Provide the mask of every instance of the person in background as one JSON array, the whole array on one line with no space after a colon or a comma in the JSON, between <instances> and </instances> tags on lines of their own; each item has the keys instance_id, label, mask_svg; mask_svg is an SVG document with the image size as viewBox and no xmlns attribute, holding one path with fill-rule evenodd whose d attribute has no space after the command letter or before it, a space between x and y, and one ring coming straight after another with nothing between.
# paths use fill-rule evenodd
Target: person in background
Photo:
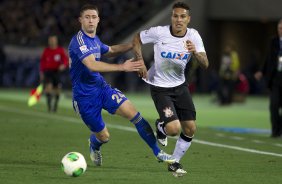
<instances>
[{"instance_id":1,"label":"person in background","mask_svg":"<svg viewBox=\"0 0 282 184\"><path fill-rule=\"evenodd\" d=\"M270 99L269 111L270 109L271 131L271 138L277 138L282 136L282 19L280 19L277 25L277 29L278 35L273 38L269 46L269 50L265 61L261 70L255 73L255 79L259 80L264 77L268 88L270 92L269 101Z\"/></svg>"},{"instance_id":2,"label":"person in background","mask_svg":"<svg viewBox=\"0 0 282 184\"><path fill-rule=\"evenodd\" d=\"M227 45L224 49L224 51L222 55L221 60L219 72L219 82L218 97L220 105L227 105L232 103L236 83L238 80L239 75L240 63L238 54L234 49L234 48L229 45Z\"/></svg>"},{"instance_id":3,"label":"person in background","mask_svg":"<svg viewBox=\"0 0 282 184\"><path fill-rule=\"evenodd\" d=\"M41 57L40 62L40 82L44 84L44 94L46 95L47 105L48 112L56 112L58 107L58 102L60 97L61 89L60 73L66 69L68 68L68 57L63 47L58 46L58 37L55 35L50 35L48 38L48 47L45 48Z\"/></svg>"},{"instance_id":4,"label":"person in background","mask_svg":"<svg viewBox=\"0 0 282 184\"><path fill-rule=\"evenodd\" d=\"M5 69L6 61L6 54L4 50L4 46L0 41L0 87L3 86L3 78Z\"/></svg>"}]
</instances>

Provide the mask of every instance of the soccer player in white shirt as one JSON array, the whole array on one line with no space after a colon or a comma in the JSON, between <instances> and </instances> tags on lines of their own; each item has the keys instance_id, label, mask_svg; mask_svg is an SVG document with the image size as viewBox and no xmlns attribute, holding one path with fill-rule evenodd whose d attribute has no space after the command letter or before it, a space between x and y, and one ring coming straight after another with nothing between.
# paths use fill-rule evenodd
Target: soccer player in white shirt
<instances>
[{"instance_id":1,"label":"soccer player in white shirt","mask_svg":"<svg viewBox=\"0 0 282 184\"><path fill-rule=\"evenodd\" d=\"M182 2L178 2L173 5L171 20L171 25L165 26L151 27L150 29L142 31L135 36L133 40L133 49L136 59L142 60L142 51L141 44L154 43L154 63L148 71L145 66L138 72L139 76L143 78L150 86L151 95L154 102L160 118L156 122L156 130L159 143L166 147L167 143L167 135L172 136L180 135L177 141L173 154L173 156L176 160L176 162L168 165L168 170L172 172L176 176L182 176L187 173L180 164L180 160L191 145L191 142L196 130L196 126L195 122L196 118L196 111L189 91L185 81L184 71L187 63L193 60L199 63L201 68L206 69L209 64L208 60L202 40L199 34L195 29L187 28L190 21L190 9L188 5Z\"/></svg>"}]
</instances>

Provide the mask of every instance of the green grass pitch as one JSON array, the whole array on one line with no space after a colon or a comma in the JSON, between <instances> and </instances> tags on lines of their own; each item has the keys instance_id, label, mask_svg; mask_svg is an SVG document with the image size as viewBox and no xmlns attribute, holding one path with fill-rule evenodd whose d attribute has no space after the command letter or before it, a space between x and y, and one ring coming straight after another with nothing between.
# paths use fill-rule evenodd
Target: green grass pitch
<instances>
[{"instance_id":1,"label":"green grass pitch","mask_svg":"<svg viewBox=\"0 0 282 184\"><path fill-rule=\"evenodd\" d=\"M0 89L0 183L7 184L75 184L79 183L108 184L148 184L152 183L163 184L175 183L212 184L236 184L240 183L269 184L282 183L282 139L269 139L269 133L253 133L231 132L221 130L216 127L239 128L248 128L262 130L269 130L268 101L266 97L249 97L245 104L236 104L226 107L221 107L211 103L211 96L197 95L193 96L197 111L197 120L198 130L192 145L181 161L188 174L181 178L175 178L168 172L165 164L157 162L151 151L139 137L131 123L119 117L112 116L105 112L103 114L111 135L111 141L102 147L103 167L96 167L90 162L88 147L89 130L74 112L69 98L63 97L60 102L58 111L55 115L46 112L45 100L44 96L39 103L31 108L27 107L28 92L20 89L10 90ZM81 176L77 178L68 177L61 171L60 162L63 156L70 151L76 151L81 153L85 156L88 166L87 171ZM148 91L143 94L127 94L127 96L142 114L151 124L153 128L157 115ZM162 149L169 153L173 151L176 139L170 137L168 146Z\"/></svg>"}]
</instances>

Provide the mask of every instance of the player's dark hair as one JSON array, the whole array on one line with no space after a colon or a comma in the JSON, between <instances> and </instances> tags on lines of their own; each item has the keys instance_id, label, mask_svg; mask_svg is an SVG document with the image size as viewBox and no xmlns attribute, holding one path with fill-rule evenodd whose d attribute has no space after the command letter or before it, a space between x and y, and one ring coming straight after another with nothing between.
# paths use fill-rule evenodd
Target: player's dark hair
<instances>
[{"instance_id":1,"label":"player's dark hair","mask_svg":"<svg viewBox=\"0 0 282 184\"><path fill-rule=\"evenodd\" d=\"M178 8L182 8L188 11L188 15L190 15L190 9L189 5L183 2L178 2L174 3L174 4L172 8L173 9Z\"/></svg>"},{"instance_id":2,"label":"player's dark hair","mask_svg":"<svg viewBox=\"0 0 282 184\"><path fill-rule=\"evenodd\" d=\"M94 10L98 13L96 14L99 14L98 7L92 4L86 4L82 6L80 10L80 17L82 15L84 11L89 10Z\"/></svg>"}]
</instances>

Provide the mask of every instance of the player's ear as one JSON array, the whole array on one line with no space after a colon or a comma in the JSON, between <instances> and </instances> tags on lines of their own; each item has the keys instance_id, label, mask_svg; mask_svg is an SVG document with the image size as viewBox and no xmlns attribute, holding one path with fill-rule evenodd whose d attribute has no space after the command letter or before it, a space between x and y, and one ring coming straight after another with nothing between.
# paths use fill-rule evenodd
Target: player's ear
<instances>
[{"instance_id":1,"label":"player's ear","mask_svg":"<svg viewBox=\"0 0 282 184\"><path fill-rule=\"evenodd\" d=\"M188 24L189 24L191 20L191 16L189 14L188 16Z\"/></svg>"},{"instance_id":2,"label":"player's ear","mask_svg":"<svg viewBox=\"0 0 282 184\"><path fill-rule=\"evenodd\" d=\"M81 21L81 19L83 18L79 17L78 20L81 24L82 19Z\"/></svg>"}]
</instances>

